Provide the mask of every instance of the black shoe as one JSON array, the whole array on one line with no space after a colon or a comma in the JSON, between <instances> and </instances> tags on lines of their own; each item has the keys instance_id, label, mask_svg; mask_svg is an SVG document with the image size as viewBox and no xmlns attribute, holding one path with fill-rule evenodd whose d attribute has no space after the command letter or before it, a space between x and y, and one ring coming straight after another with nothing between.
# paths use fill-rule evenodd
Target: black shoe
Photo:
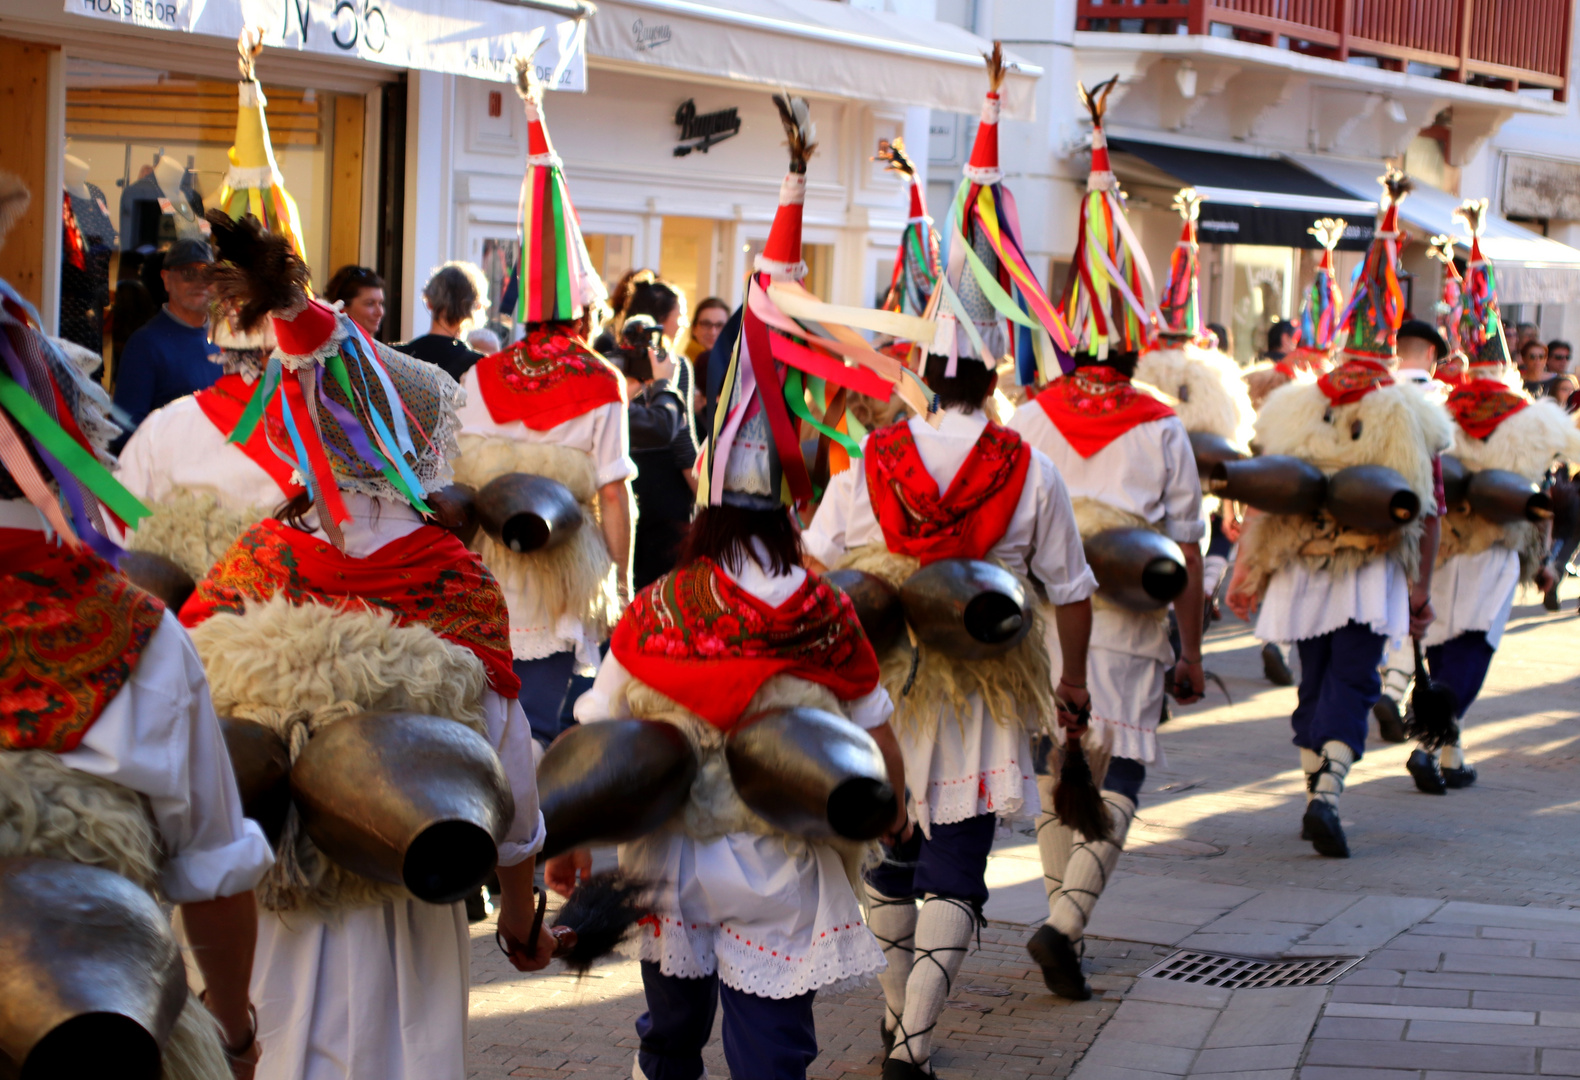
<instances>
[{"instance_id":1,"label":"black shoe","mask_svg":"<svg viewBox=\"0 0 1580 1080\"><path fill-rule=\"evenodd\" d=\"M1373 715L1377 722L1379 736L1383 741L1396 744L1405 742L1407 737L1403 720L1399 712L1398 703L1385 692L1373 707Z\"/></svg>"},{"instance_id":2,"label":"black shoe","mask_svg":"<svg viewBox=\"0 0 1580 1080\"><path fill-rule=\"evenodd\" d=\"M1346 838L1335 807L1319 799L1314 799L1307 807L1303 820L1303 836L1311 842L1318 853L1324 856L1336 858L1348 858L1350 854Z\"/></svg>"},{"instance_id":3,"label":"black shoe","mask_svg":"<svg viewBox=\"0 0 1580 1080\"><path fill-rule=\"evenodd\" d=\"M1446 794L1447 787L1444 774L1440 769L1436 757L1418 748L1411 753L1407 761L1407 768L1419 791L1428 794L1441 795Z\"/></svg>"},{"instance_id":4,"label":"black shoe","mask_svg":"<svg viewBox=\"0 0 1580 1080\"><path fill-rule=\"evenodd\" d=\"M918 1065L912 1062L891 1057L887 1057L882 1066L881 1080L936 1080L935 1074L925 1065Z\"/></svg>"},{"instance_id":5,"label":"black shoe","mask_svg":"<svg viewBox=\"0 0 1580 1080\"><path fill-rule=\"evenodd\" d=\"M1457 768L1441 768L1441 774L1444 782L1448 788L1462 789L1473 785L1478 777L1475 768L1467 764Z\"/></svg>"},{"instance_id":6,"label":"black shoe","mask_svg":"<svg viewBox=\"0 0 1580 1080\"><path fill-rule=\"evenodd\" d=\"M1546 591L1543 596L1543 607L1549 612L1557 612L1561 610L1561 605L1556 586L1554 589Z\"/></svg>"},{"instance_id":7,"label":"black shoe","mask_svg":"<svg viewBox=\"0 0 1580 1080\"><path fill-rule=\"evenodd\" d=\"M1267 680L1277 686L1285 687L1293 685L1294 678L1280 649L1276 644L1269 642L1264 645L1261 651L1264 673Z\"/></svg>"},{"instance_id":8,"label":"black shoe","mask_svg":"<svg viewBox=\"0 0 1580 1080\"><path fill-rule=\"evenodd\" d=\"M465 897L465 904L468 923L476 923L485 920L492 912L492 907L486 899L482 888L480 887Z\"/></svg>"},{"instance_id":9,"label":"black shoe","mask_svg":"<svg viewBox=\"0 0 1580 1080\"><path fill-rule=\"evenodd\" d=\"M1068 936L1045 923L1035 933L1027 945L1028 952L1041 969L1048 989L1056 995L1075 1001L1089 1000L1093 994L1082 973L1080 958Z\"/></svg>"}]
</instances>

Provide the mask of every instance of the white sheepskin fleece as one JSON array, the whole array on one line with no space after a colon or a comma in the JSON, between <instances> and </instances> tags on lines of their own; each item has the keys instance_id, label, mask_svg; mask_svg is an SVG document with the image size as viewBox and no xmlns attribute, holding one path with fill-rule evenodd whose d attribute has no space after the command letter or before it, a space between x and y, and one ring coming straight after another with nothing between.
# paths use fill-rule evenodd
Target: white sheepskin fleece
<instances>
[{"instance_id":1,"label":"white sheepskin fleece","mask_svg":"<svg viewBox=\"0 0 1580 1080\"><path fill-rule=\"evenodd\" d=\"M1485 440L1473 438L1455 424L1453 454L1471 471L1499 469L1512 471L1537 482L1557 460L1580 464L1580 427L1576 426L1577 417L1567 413L1552 399L1540 399L1502 421Z\"/></svg>"},{"instance_id":2,"label":"white sheepskin fleece","mask_svg":"<svg viewBox=\"0 0 1580 1080\"><path fill-rule=\"evenodd\" d=\"M391 612L360 607L342 610L318 604L292 605L279 597L249 606L244 615L217 614L192 630L191 636L205 668L216 711L223 716L260 723L281 735L294 762L315 732L342 719L369 711L404 711L453 719L487 738L482 698L488 684L483 664L471 651L442 639L424 626L399 626ZM268 910L284 912L306 908L327 911L410 897L405 889L364 878L329 861L309 840L292 807L281 837L275 864L257 890L259 901Z\"/></svg>"},{"instance_id":3,"label":"white sheepskin fleece","mask_svg":"<svg viewBox=\"0 0 1580 1080\"><path fill-rule=\"evenodd\" d=\"M151 512L127 538L129 549L163 556L172 560L197 581L202 580L225 552L248 528L273 514L270 508L262 507L234 510L220 505L213 495L180 489L169 498L149 505Z\"/></svg>"},{"instance_id":4,"label":"white sheepskin fleece","mask_svg":"<svg viewBox=\"0 0 1580 1080\"><path fill-rule=\"evenodd\" d=\"M596 470L592 457L579 450L547 444L524 443L503 438L462 435L461 456L455 464L456 481L480 489L498 476L518 472L544 476L564 484L583 507L584 523L568 541L552 549L524 554L514 552L479 530L471 545L510 597L533 591L553 622L568 614L594 629L602 639L616 619L618 607L615 568L598 521Z\"/></svg>"},{"instance_id":5,"label":"white sheepskin fleece","mask_svg":"<svg viewBox=\"0 0 1580 1080\"><path fill-rule=\"evenodd\" d=\"M1174 409L1187 431L1218 435L1244 447L1251 439L1255 414L1242 369L1230 356L1216 349L1211 350L1187 343L1181 347L1155 350L1144 354L1138 362L1134 378L1159 390L1174 400Z\"/></svg>"}]
</instances>

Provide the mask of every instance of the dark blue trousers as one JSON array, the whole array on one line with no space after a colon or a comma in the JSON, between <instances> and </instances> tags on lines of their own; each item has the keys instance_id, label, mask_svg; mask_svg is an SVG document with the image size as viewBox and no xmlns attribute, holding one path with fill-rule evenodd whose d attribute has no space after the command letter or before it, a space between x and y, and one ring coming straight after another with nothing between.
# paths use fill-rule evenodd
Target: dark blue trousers
<instances>
[{"instance_id":1,"label":"dark blue trousers","mask_svg":"<svg viewBox=\"0 0 1580 1080\"><path fill-rule=\"evenodd\" d=\"M1102 785L1102 789L1125 795L1139 809L1139 793L1146 776L1146 766L1138 760L1116 756L1111 758ZM1054 760L1052 736L1040 735L1034 746L1034 772L1039 775L1050 775Z\"/></svg>"},{"instance_id":2,"label":"dark blue trousers","mask_svg":"<svg viewBox=\"0 0 1580 1080\"><path fill-rule=\"evenodd\" d=\"M883 862L867 872L865 879L879 894L892 899L918 899L929 893L961 900L980 908L988 896L985 873L996 825L996 815L988 813L954 823L931 825L932 836L929 840L918 826L909 839L892 848L885 846Z\"/></svg>"},{"instance_id":3,"label":"dark blue trousers","mask_svg":"<svg viewBox=\"0 0 1580 1080\"><path fill-rule=\"evenodd\" d=\"M1358 761L1363 754L1370 712L1381 695L1380 667L1387 639L1353 620L1335 631L1297 643L1301 662L1301 678L1298 690L1298 703L1292 717L1295 746L1320 752L1325 742L1337 739L1350 747Z\"/></svg>"},{"instance_id":4,"label":"dark blue trousers","mask_svg":"<svg viewBox=\"0 0 1580 1080\"><path fill-rule=\"evenodd\" d=\"M646 1080L698 1080L703 1071L702 1051L711 1036L719 1004L723 1005L723 1047L731 1080L805 1080L807 1069L818 1053L813 1014L814 991L786 999L769 999L735 990L721 983L717 976L689 979L663 975L657 962L640 963L648 1010L635 1023L640 1041L638 1060Z\"/></svg>"},{"instance_id":5,"label":"dark blue trousers","mask_svg":"<svg viewBox=\"0 0 1580 1080\"><path fill-rule=\"evenodd\" d=\"M1429 647L1426 651L1426 658L1431 677L1452 687L1459 697L1459 716L1463 717L1480 692L1495 651L1483 631L1467 631L1441 644Z\"/></svg>"},{"instance_id":6,"label":"dark blue trousers","mask_svg":"<svg viewBox=\"0 0 1580 1080\"><path fill-rule=\"evenodd\" d=\"M546 745L551 742L569 725L561 716L576 663L575 651L568 650L535 660L513 660L512 667L522 684L518 699L528 720L533 738Z\"/></svg>"}]
</instances>

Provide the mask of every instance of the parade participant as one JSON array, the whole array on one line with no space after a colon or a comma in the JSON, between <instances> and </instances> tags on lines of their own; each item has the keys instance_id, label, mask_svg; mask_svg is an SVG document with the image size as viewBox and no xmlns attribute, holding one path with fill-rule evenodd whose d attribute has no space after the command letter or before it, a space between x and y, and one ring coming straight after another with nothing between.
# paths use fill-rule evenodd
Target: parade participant
<instances>
[{"instance_id":1,"label":"parade participant","mask_svg":"<svg viewBox=\"0 0 1580 1080\"><path fill-rule=\"evenodd\" d=\"M630 482L637 469L630 456L624 384L619 372L586 344L586 321L606 293L589 257L542 114L542 86L527 61L517 63L518 85L527 115L528 155L522 195L524 211L516 316L527 328L523 340L477 364L465 374L457 480L480 489L496 477L514 472L545 476L566 486L581 506L586 526L560 547L520 554L480 530L472 545L503 588L509 610L509 636L523 705L536 738L546 744L562 730L562 712L572 678L578 671L589 674L599 665L601 644L630 593L634 503Z\"/></svg>"},{"instance_id":2,"label":"parade participant","mask_svg":"<svg viewBox=\"0 0 1580 1080\"><path fill-rule=\"evenodd\" d=\"M942 326L929 347L915 350L933 399L932 409L869 434L861 448L862 466L834 476L804 539L811 566L862 569L898 586L920 568L947 559L983 559L1040 582L1060 624L1065 673L1058 690L1068 721L1087 704L1085 656L1094 579L1087 568L1064 485L1047 457L982 411L996 387L996 350L1006 349L1005 317L985 298L1011 264L999 255L1020 250L1013 230L988 244L981 219L969 219L969 240L958 230L946 235L947 261L933 298ZM880 978L887 1003L881 1033L888 1051L883 1080L928 1076L933 1032L989 895L984 875L998 817L1026 816L1037 799L1031 736L1054 730L1053 684L1041 635L1036 628L1005 656L967 661L924 645L899 642L883 656L884 681L897 703L896 726L904 758L914 835L868 874L869 924L884 946L889 966ZM997 69L990 64L993 81L953 220L966 219L962 208L1005 204L997 155ZM968 242L977 260L962 258Z\"/></svg>"},{"instance_id":3,"label":"parade participant","mask_svg":"<svg viewBox=\"0 0 1580 1080\"><path fill-rule=\"evenodd\" d=\"M292 463L276 449L287 441L277 405L270 408L267 425L259 425L249 439L238 443L230 439L276 344L267 321L252 332L240 332L234 311L222 311L213 321L211 336L222 373L212 386L176 400L150 414L127 441L119 457L117 479L152 508L151 516L127 538L130 549L167 556L197 581L240 534L304 489L292 476ZM262 46L257 35L242 34L237 124L229 171L216 203L233 219L251 213L272 232L288 240L291 250L301 257L301 228L295 203L285 189L273 153L265 113L266 101L254 67Z\"/></svg>"},{"instance_id":4,"label":"parade participant","mask_svg":"<svg viewBox=\"0 0 1580 1080\"><path fill-rule=\"evenodd\" d=\"M235 781L197 657L173 613L118 574L107 559L117 554L104 529L113 515L132 526L147 512L108 474L105 448L116 433L103 392L39 331L38 314L6 283L0 280L0 857L27 856L111 869L181 912L185 939L206 986L207 1014L195 995L187 996L162 1051L166 1080L218 1080L250 1076L259 1052L247 997L256 922L252 889L272 862L267 843L257 826L243 818ZM17 178L0 172L0 240L29 197ZM34 1003L4 999L0 1012L13 1036L24 1022L11 1011ZM92 897L73 895L74 912L91 912ZM108 956L100 976L113 980L114 960Z\"/></svg>"},{"instance_id":5,"label":"parade participant","mask_svg":"<svg viewBox=\"0 0 1580 1080\"><path fill-rule=\"evenodd\" d=\"M1244 619L1260 606L1255 633L1265 641L1297 641L1302 663L1298 702L1292 721L1309 792L1302 833L1321 855L1348 858L1349 846L1337 812L1346 774L1363 753L1369 714L1380 693L1378 670L1387 643L1422 634L1433 619L1430 590L1442 502L1438 455L1450 446L1452 435L1446 413L1420 390L1394 380L1395 335L1403 317L1403 297L1395 270L1401 234L1397 206L1411 187L1404 175L1391 169L1384 179L1383 215L1341 324L1347 336L1342 363L1313 383L1292 383L1274 392L1264 403L1255 429L1263 453L1299 456L1327 474L1352 465L1382 465L1399 473L1419 501L1420 513L1408 525L1385 532L1365 532L1338 525L1326 510L1313 515L1255 514L1248 520L1229 593L1230 607Z\"/></svg>"},{"instance_id":6,"label":"parade participant","mask_svg":"<svg viewBox=\"0 0 1580 1080\"><path fill-rule=\"evenodd\" d=\"M767 290L796 283L807 272L801 257L801 208L813 136L805 101L775 96L791 145L791 164L772 228L751 280L740 334L726 372L698 493L699 512L683 544L677 568L640 593L613 632L610 654L575 711L582 725L629 716L678 723L702 764L679 822L621 847L622 871L655 883L653 931L637 938L647 1010L636 1024L641 1041L633 1074L643 1080L697 1080L717 1008L722 1003L724 1054L732 1075L801 1080L818 1051L811 1004L817 992L851 983L883 968L883 952L863 923L853 885L868 853L865 843L803 839L781 831L745 807L725 765L724 742L755 713L798 706L820 709L869 732L879 744L896 794L905 787L900 751L887 722L893 708L849 598L805 568L791 504L807 489L798 441L781 439L789 418L784 386L798 370L778 360L781 353L805 363L772 330L786 318ZM549 859L545 880L570 894L591 862L585 850ZM896 798L891 829L904 825L903 800Z\"/></svg>"},{"instance_id":7,"label":"parade participant","mask_svg":"<svg viewBox=\"0 0 1580 1080\"><path fill-rule=\"evenodd\" d=\"M1159 304L1159 325L1156 345L1143 352L1135 369L1134 380L1158 389L1173 399L1173 409L1188 433L1215 436L1225 440L1242 453L1248 454L1255 413L1241 371L1235 361L1218 347L1200 320L1196 223L1202 198L1191 187L1178 192L1172 205L1183 219L1182 233L1174 252ZM1223 509L1216 498L1203 499L1203 507L1209 518L1209 539L1204 554L1202 590L1209 603L1226 571L1231 543L1223 528Z\"/></svg>"},{"instance_id":8,"label":"parade participant","mask_svg":"<svg viewBox=\"0 0 1580 1080\"><path fill-rule=\"evenodd\" d=\"M1085 683L1090 689L1091 725L1082 740L1112 824L1111 838L1084 835L1053 813L1057 768L1039 777L1042 811L1037 832L1050 913L1030 945L1053 992L1079 1001L1091 996L1081 970L1085 927L1122 850L1148 766L1160 758L1156 732L1163 710L1165 674L1172 664L1179 702L1187 704L1202 696L1203 566L1199 543L1206 532L1198 473L1186 428L1170 406L1134 386L1131 379L1152 315L1130 282L1151 279L1124 217L1125 208L1107 153L1102 113L1113 81L1081 94L1093 120L1093 157L1070 284L1061 306L1076 344L1076 367L1018 410L1009 426L1050 459L1073 499L1075 522L1083 539L1109 528L1126 526L1150 529L1176 541L1183 552L1187 583L1175 603L1183 652L1176 663L1163 610L1143 613L1122 609L1099 594L1095 597ZM1195 329L1184 271L1171 275L1175 300L1166 314L1165 332L1179 339ZM1211 385L1206 378L1195 378L1190 390ZM1074 683L1067 661L1061 680Z\"/></svg>"},{"instance_id":9,"label":"parade participant","mask_svg":"<svg viewBox=\"0 0 1580 1080\"><path fill-rule=\"evenodd\" d=\"M1307 230L1319 242L1323 250L1311 286L1302 301L1297 345L1291 355L1270 363L1251 368L1245 375L1253 407L1259 411L1269 395L1275 390L1291 382L1312 380L1330 367L1338 344L1339 323L1343 312L1343 301L1333 263L1333 252L1347 228L1346 220L1323 218ZM1283 651L1284 642L1264 642L1261 652L1264 674L1268 681L1278 686L1291 686L1295 681Z\"/></svg>"},{"instance_id":10,"label":"parade participant","mask_svg":"<svg viewBox=\"0 0 1580 1080\"><path fill-rule=\"evenodd\" d=\"M526 942L511 958L524 971L545 965L552 947L545 931L533 942L533 859L543 840L529 736L510 662L503 595L484 567L451 533L423 522L426 495L449 483L461 390L443 371L377 344L344 314L306 296L308 269L279 236L211 211L209 218L222 259L218 287L236 309L243 332L268 317L279 345L232 438L246 439L270 400L278 402L305 491L274 517L253 526L225 553L183 608L219 710L276 731L295 760L323 730L357 713L395 710L445 718L480 734L494 748L514 798L514 815L498 847L499 925L505 941ZM293 809L278 842L279 861L257 890L262 908L253 987L266 1053L258 1074L271 1080L457 1080L464 1075L469 942L462 904L433 904L332 862L311 841Z\"/></svg>"},{"instance_id":11,"label":"parade participant","mask_svg":"<svg viewBox=\"0 0 1580 1080\"><path fill-rule=\"evenodd\" d=\"M1454 455L1471 473L1489 469L1508 470L1538 485L1557 461L1580 461L1580 431L1559 405L1549 400L1534 400L1505 381L1511 365L1498 311L1494 268L1480 250L1480 235L1487 211L1487 199L1465 201L1455 214L1469 227L1471 247L1465 280L1459 339L1472 351L1467 380L1448 395L1447 408L1454 422ZM1437 618L1423 639L1430 675L1455 689L1461 719L1477 698L1508 619L1519 583L1533 583L1544 592L1552 587L1556 570L1548 561L1550 527L1522 519L1502 526L1457 505L1444 518L1431 595ZM1419 790L1434 795L1471 785L1477 777L1457 741L1438 752L1425 744L1413 750L1406 765Z\"/></svg>"}]
</instances>

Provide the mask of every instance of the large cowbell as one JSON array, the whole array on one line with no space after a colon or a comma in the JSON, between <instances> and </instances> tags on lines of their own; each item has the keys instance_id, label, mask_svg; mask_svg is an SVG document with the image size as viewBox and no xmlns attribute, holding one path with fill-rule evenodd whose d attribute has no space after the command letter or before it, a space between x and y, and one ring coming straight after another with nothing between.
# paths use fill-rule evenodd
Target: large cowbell
<instances>
[{"instance_id":1,"label":"large cowbell","mask_svg":"<svg viewBox=\"0 0 1580 1080\"><path fill-rule=\"evenodd\" d=\"M163 1051L187 997L185 965L166 918L152 897L124 877L107 869L47 858L17 857L0 859L0 1077L45 1080L67 1077L114 1077L118 1080L159 1080Z\"/></svg>"},{"instance_id":2,"label":"large cowbell","mask_svg":"<svg viewBox=\"0 0 1580 1080\"><path fill-rule=\"evenodd\" d=\"M1185 556L1177 543L1153 530L1139 527L1122 527L1100 531L1084 540L1085 557L1098 582L1100 593L1118 606L1137 612L1154 611L1167 606L1183 592L1187 583Z\"/></svg>"},{"instance_id":3,"label":"large cowbell","mask_svg":"<svg viewBox=\"0 0 1580 1080\"><path fill-rule=\"evenodd\" d=\"M921 643L964 661L1000 657L1014 648L1030 631L1032 620L1028 595L1017 578L1006 569L985 561L958 558L939 560L920 569L903 583L899 592L906 619Z\"/></svg>"},{"instance_id":4,"label":"large cowbell","mask_svg":"<svg viewBox=\"0 0 1580 1080\"><path fill-rule=\"evenodd\" d=\"M564 485L548 477L525 473L507 473L493 479L477 493L473 507L478 524L495 541L518 553L527 553L554 548L566 542L583 524L583 511L571 491Z\"/></svg>"}]
</instances>

